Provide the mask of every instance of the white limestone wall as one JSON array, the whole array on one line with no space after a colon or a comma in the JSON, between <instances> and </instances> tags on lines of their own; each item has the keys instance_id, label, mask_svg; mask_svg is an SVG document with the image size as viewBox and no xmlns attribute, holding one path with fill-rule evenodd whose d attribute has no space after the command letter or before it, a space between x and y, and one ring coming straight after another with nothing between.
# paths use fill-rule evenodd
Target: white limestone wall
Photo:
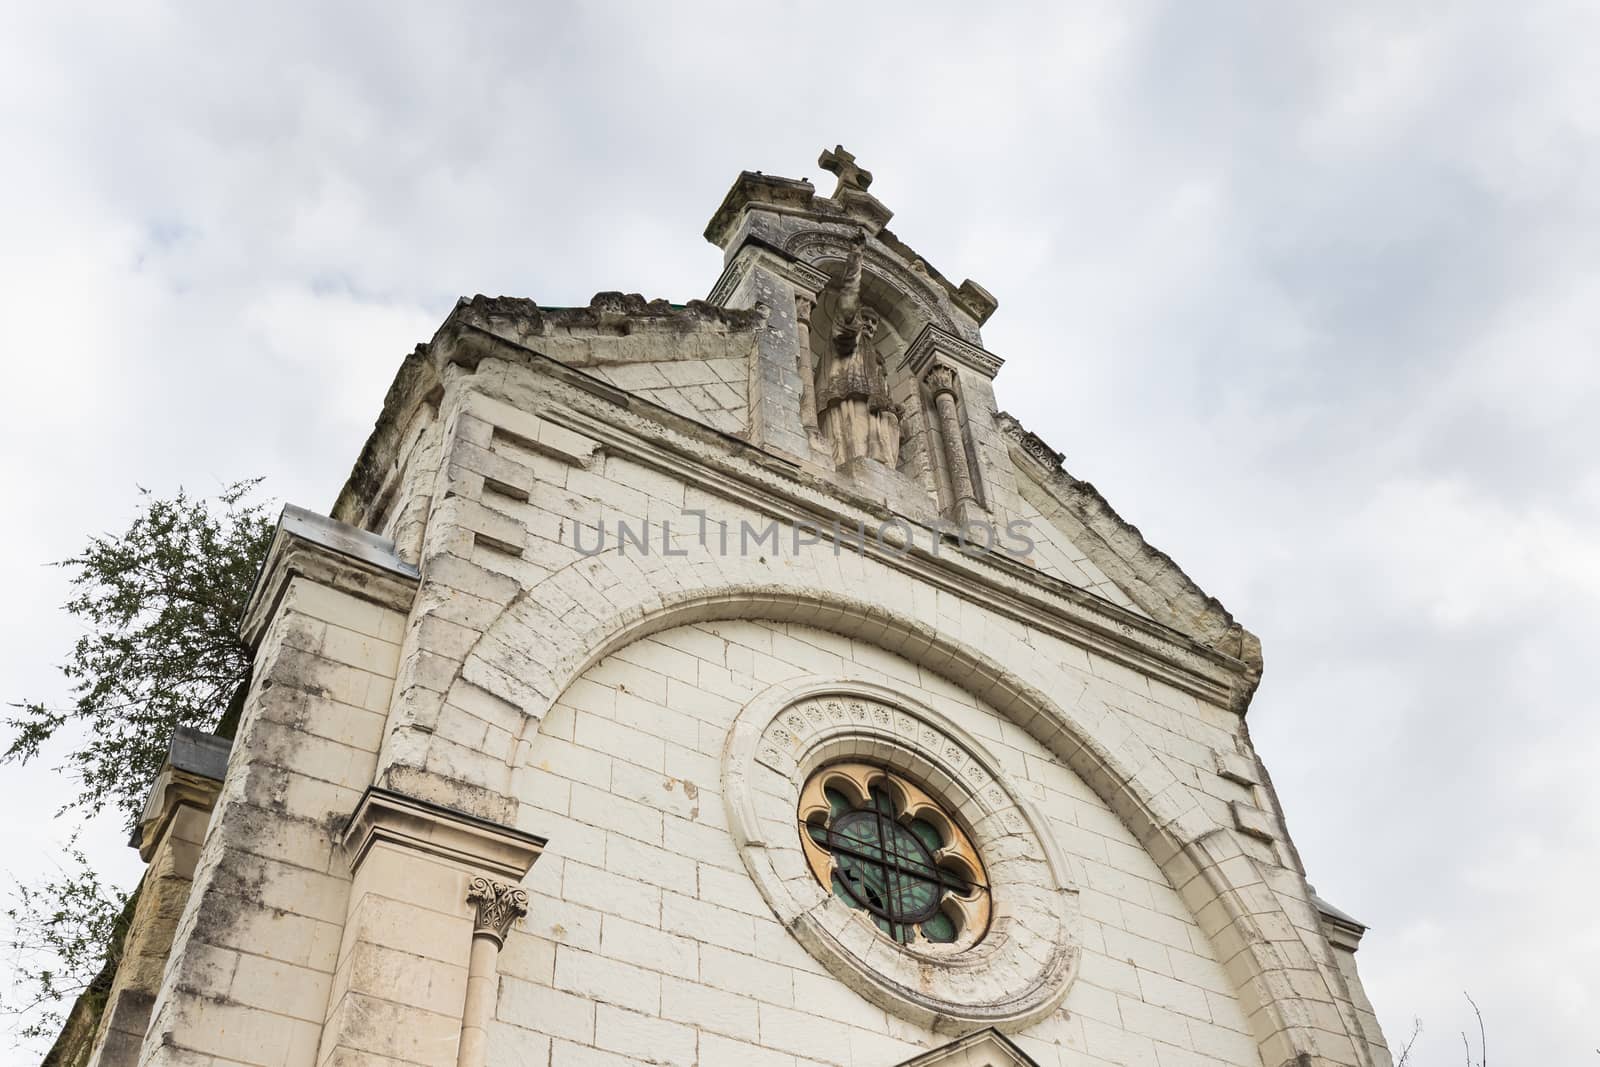
<instances>
[{"instance_id":1,"label":"white limestone wall","mask_svg":"<svg viewBox=\"0 0 1600 1067\"><path fill-rule=\"evenodd\" d=\"M531 912L502 955L502 981L491 1063L571 1065L675 1064L888 1067L947 1040L885 1013L837 981L776 922L748 875L729 835L719 790L721 753L729 727L742 705L775 682L813 674L887 684L943 712L984 743L1046 817L1080 890L1082 967L1062 1011L1016 1038L1043 1067L1254 1065L1261 1063L1244 1014L1207 938L1151 857L1091 789L1036 741L950 681L869 644L799 625L733 621L682 626L636 642L597 663L573 683L545 717L516 783L518 824L550 838L528 881Z\"/></svg>"},{"instance_id":2,"label":"white limestone wall","mask_svg":"<svg viewBox=\"0 0 1600 1067\"><path fill-rule=\"evenodd\" d=\"M252 692L233 747L228 774L213 814L139 1060L142 1065L314 1067L339 969L350 882L347 863L338 846L339 832L374 773L405 625L404 614L301 577L292 577L257 654Z\"/></svg>"}]
</instances>

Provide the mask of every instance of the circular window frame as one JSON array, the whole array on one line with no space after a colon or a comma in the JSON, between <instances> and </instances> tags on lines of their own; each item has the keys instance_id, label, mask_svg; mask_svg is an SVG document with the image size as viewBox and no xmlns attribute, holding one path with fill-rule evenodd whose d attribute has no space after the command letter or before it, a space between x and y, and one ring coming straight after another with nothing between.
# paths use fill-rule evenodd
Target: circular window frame
<instances>
[{"instance_id":1,"label":"circular window frame","mask_svg":"<svg viewBox=\"0 0 1600 1067\"><path fill-rule=\"evenodd\" d=\"M845 893L856 906L872 915L881 935L915 952L936 945L964 949L977 943L987 931L992 910L986 871L965 827L928 792L898 772L882 766L856 761L839 761L813 771L800 793L796 815L800 846L819 885L836 894ZM912 886L934 884L935 896L912 916L887 901L872 901L870 888L851 875L858 868L883 868L890 898L903 897L912 887L897 884L896 873L906 873ZM835 827L868 821L871 844L859 851L850 848L850 837L839 840ZM893 850L887 862L878 846L888 829L904 829L904 849ZM942 915L952 929L949 938L929 938L926 923ZM918 821L940 842L934 847L912 829ZM830 791L850 806L843 814L833 809ZM875 794L881 794L893 809L885 812L875 803Z\"/></svg>"},{"instance_id":2,"label":"circular window frame","mask_svg":"<svg viewBox=\"0 0 1600 1067\"><path fill-rule=\"evenodd\" d=\"M723 794L731 833L752 879L778 918L831 973L880 1007L939 1032L963 1032L982 1025L1015 1031L1043 1018L1058 1008L1076 973L1079 951L1070 933L1077 911L1077 894L1046 825L985 747L946 716L896 691L868 683L812 678L776 685L745 706L733 725L723 756ZM966 833L987 877L991 911L982 937L902 945L881 932L866 911L844 904L818 882L796 829L800 793L819 770L845 762L873 764L918 786Z\"/></svg>"}]
</instances>

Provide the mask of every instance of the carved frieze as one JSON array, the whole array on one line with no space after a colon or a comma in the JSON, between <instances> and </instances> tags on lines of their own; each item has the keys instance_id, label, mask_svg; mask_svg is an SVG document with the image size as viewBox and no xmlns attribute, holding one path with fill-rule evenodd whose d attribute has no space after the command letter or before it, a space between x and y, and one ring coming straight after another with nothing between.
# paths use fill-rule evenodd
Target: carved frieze
<instances>
[{"instance_id":1,"label":"carved frieze","mask_svg":"<svg viewBox=\"0 0 1600 1067\"><path fill-rule=\"evenodd\" d=\"M929 279L914 274L903 263L870 246L865 251L865 264L875 279L884 283L914 304L920 312L950 331L955 329L954 321L941 297L942 289ZM796 235L787 242L785 251L808 263L848 260L851 250L851 237L844 233L820 230L809 230Z\"/></svg>"},{"instance_id":2,"label":"carved frieze","mask_svg":"<svg viewBox=\"0 0 1600 1067\"><path fill-rule=\"evenodd\" d=\"M1054 450L1039 436L1025 429L1016 419L1005 412L997 412L995 418L1002 435L1019 446L1028 455L1042 465L1053 470L1060 470L1064 462L1064 454Z\"/></svg>"},{"instance_id":3,"label":"carved frieze","mask_svg":"<svg viewBox=\"0 0 1600 1067\"><path fill-rule=\"evenodd\" d=\"M934 360L942 359L964 366L992 380L1003 365L1003 359L931 323L921 330L907 348L900 364L920 375Z\"/></svg>"}]
</instances>

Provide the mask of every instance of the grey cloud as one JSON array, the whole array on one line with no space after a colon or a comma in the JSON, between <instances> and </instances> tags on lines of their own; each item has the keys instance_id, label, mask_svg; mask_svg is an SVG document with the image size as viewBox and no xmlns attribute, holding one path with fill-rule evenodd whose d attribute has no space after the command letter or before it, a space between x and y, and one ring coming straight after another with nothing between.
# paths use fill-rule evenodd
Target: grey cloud
<instances>
[{"instance_id":1,"label":"grey cloud","mask_svg":"<svg viewBox=\"0 0 1600 1067\"><path fill-rule=\"evenodd\" d=\"M567 305L614 287L680 300L704 295L719 265L699 231L739 168L813 177L817 149L843 140L874 172L897 231L951 277L974 276L1002 300L986 338L1006 360L999 397L1264 639L1268 672L1251 717L1318 888L1374 927L1360 958L1392 1036L1427 1018L1420 1067L1456 1061L1465 987L1484 1005L1498 1050L1513 1062L1567 1062L1593 1055L1600 931L1588 898L1600 874L1593 658L1600 604L1600 478L1595 475L1600 269L1594 12L1552 2L1520 5L1047 5L973 13L971 5L474 7L130 7L91 15L36 4L0 40L0 86L10 153L0 247L14 403L4 428L3 491L29 521L7 524L6 578L16 606L0 620L6 699L61 693L50 666L67 645L61 576L38 565L127 517L136 483L199 488L258 471L284 499L325 508L354 457L397 362L466 292L504 292ZM10 772L4 789L65 798L48 776ZM97 849L130 872L113 828L97 827ZM36 827L5 841L44 865Z\"/></svg>"}]
</instances>

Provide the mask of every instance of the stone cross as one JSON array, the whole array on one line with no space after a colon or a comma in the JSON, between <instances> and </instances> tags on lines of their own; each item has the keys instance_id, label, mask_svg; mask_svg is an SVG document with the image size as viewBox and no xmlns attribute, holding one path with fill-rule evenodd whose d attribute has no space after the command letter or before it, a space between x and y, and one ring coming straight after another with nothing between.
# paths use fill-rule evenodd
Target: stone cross
<instances>
[{"instance_id":1,"label":"stone cross","mask_svg":"<svg viewBox=\"0 0 1600 1067\"><path fill-rule=\"evenodd\" d=\"M838 178L838 184L832 198L837 200L846 189L865 192L872 182L871 172L857 166L854 155L837 144L833 150L824 150L819 157L818 164L822 168L835 174Z\"/></svg>"}]
</instances>

